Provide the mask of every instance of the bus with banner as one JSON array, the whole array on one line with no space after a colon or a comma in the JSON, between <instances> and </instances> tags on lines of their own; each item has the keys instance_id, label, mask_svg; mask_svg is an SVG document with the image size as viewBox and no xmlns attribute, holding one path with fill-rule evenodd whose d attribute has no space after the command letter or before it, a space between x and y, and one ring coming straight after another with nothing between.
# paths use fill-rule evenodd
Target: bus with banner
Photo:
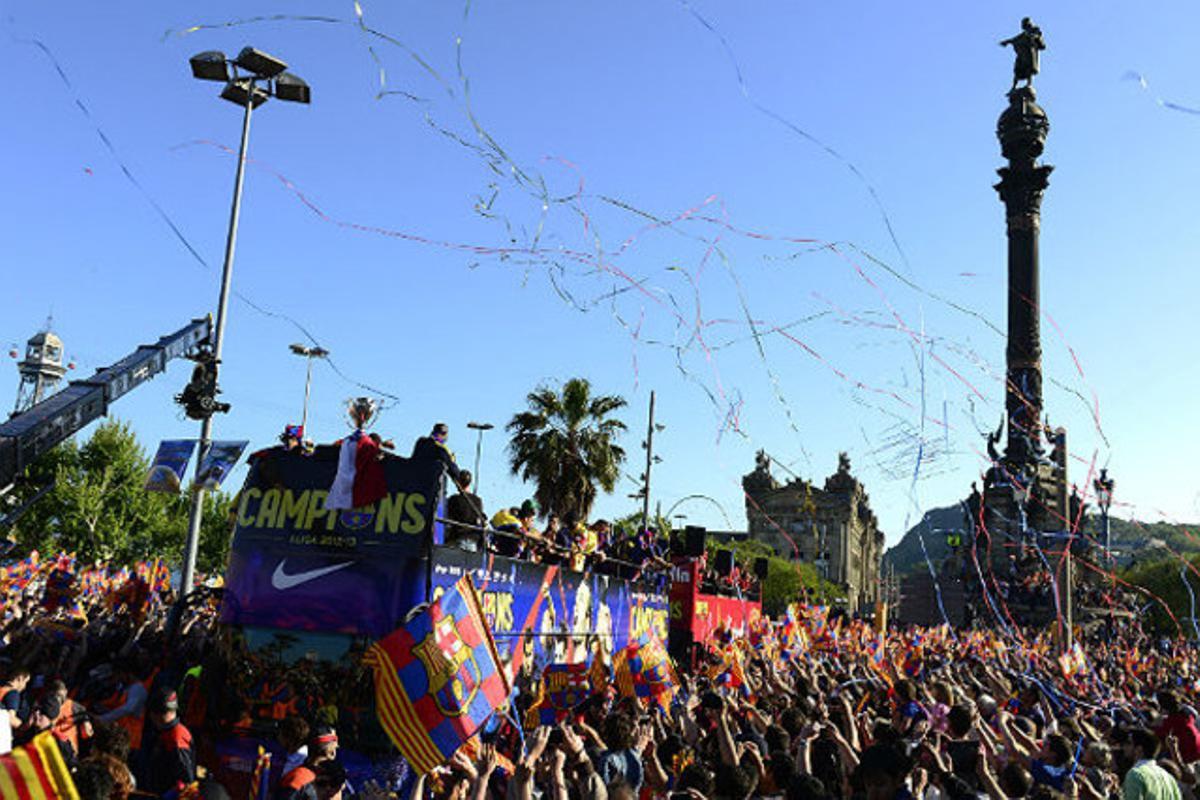
<instances>
[{"instance_id":1,"label":"bus with banner","mask_svg":"<svg viewBox=\"0 0 1200 800\"><path fill-rule=\"evenodd\" d=\"M761 597L746 597L737 591L723 589L705 576L702 561L698 558L680 556L675 559L672 569L669 598L670 616L670 648L672 656L678 664L692 664L696 654L696 645L712 642L721 632L740 637L746 635L761 617Z\"/></svg>"},{"instance_id":2,"label":"bus with banner","mask_svg":"<svg viewBox=\"0 0 1200 800\"><path fill-rule=\"evenodd\" d=\"M252 455L249 474L235 502L236 521L221 610L223 622L245 635L248 644L288 641L294 657L309 655L335 660L363 644L387 636L417 607L438 596L465 574L472 575L500 655L513 672L548 663L585 660L600 648L611 654L631 642L650 636L668 639L668 574L629 578L597 571L573 572L566 563L553 564L508 558L481 550L472 552L439 544L444 481L442 463L382 453L381 462L387 492L373 505L347 510L331 510L325 505L338 468L338 446L317 446L311 453L277 446Z\"/></svg>"}]
</instances>

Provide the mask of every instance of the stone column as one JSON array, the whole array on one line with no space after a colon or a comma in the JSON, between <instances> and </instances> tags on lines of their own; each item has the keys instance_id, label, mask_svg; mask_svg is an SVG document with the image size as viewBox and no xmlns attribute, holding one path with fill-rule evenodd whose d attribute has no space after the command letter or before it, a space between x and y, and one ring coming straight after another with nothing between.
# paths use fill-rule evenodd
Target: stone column
<instances>
[{"instance_id":1,"label":"stone column","mask_svg":"<svg viewBox=\"0 0 1200 800\"><path fill-rule=\"evenodd\" d=\"M1042 451L1041 437L1042 395L1038 242L1041 200L1053 167L1038 164L1049 128L1047 116L1035 101L1036 95L1032 87L1023 87L1009 92L1009 106L1000 117L996 131L1009 165L998 170L1001 180L995 187L1006 207L1008 247L1007 259L1008 279L1007 383L1006 392L1007 434L1006 460L1015 465L1026 464L1036 460Z\"/></svg>"}]
</instances>

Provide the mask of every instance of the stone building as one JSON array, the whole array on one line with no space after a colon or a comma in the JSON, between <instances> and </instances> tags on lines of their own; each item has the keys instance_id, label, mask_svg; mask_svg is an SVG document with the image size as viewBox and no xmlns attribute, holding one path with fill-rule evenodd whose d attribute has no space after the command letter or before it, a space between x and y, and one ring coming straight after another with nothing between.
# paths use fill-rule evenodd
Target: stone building
<instances>
[{"instance_id":1,"label":"stone building","mask_svg":"<svg viewBox=\"0 0 1200 800\"><path fill-rule=\"evenodd\" d=\"M850 460L845 453L840 454L838 470L825 480L823 488L798 478L782 484L771 475L769 457L761 451L757 454L755 470L743 477L750 538L768 544L782 557L813 564L821 575L846 590L849 611L870 610L879 597L884 536L870 507L868 495L863 486L851 473Z\"/></svg>"}]
</instances>

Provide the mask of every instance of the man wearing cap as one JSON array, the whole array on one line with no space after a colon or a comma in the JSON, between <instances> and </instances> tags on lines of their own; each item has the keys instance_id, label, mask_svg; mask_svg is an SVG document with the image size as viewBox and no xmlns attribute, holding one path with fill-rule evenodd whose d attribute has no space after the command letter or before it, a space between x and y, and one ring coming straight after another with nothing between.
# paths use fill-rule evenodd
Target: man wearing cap
<instances>
[{"instance_id":1,"label":"man wearing cap","mask_svg":"<svg viewBox=\"0 0 1200 800\"><path fill-rule=\"evenodd\" d=\"M196 780L195 760L191 733L178 719L178 698L176 692L168 686L162 686L154 690L146 704L150 726L143 732L138 787L158 795L190 784Z\"/></svg>"},{"instance_id":2,"label":"man wearing cap","mask_svg":"<svg viewBox=\"0 0 1200 800\"><path fill-rule=\"evenodd\" d=\"M412 454L412 458L416 460L435 460L441 462L456 485L463 486L461 471L457 465L453 454L446 445L449 432L448 426L444 423L437 423L433 427L429 436L420 438L415 442Z\"/></svg>"},{"instance_id":3,"label":"man wearing cap","mask_svg":"<svg viewBox=\"0 0 1200 800\"><path fill-rule=\"evenodd\" d=\"M301 448L303 444L304 430L303 426L298 425L288 424L280 436L280 440L285 450L293 450Z\"/></svg>"},{"instance_id":4,"label":"man wearing cap","mask_svg":"<svg viewBox=\"0 0 1200 800\"><path fill-rule=\"evenodd\" d=\"M308 757L301 765L283 775L276 792L276 800L314 800L318 788L314 784L324 764L335 761L338 748L338 738L334 728L327 725L318 725L313 728L308 746Z\"/></svg>"}]
</instances>

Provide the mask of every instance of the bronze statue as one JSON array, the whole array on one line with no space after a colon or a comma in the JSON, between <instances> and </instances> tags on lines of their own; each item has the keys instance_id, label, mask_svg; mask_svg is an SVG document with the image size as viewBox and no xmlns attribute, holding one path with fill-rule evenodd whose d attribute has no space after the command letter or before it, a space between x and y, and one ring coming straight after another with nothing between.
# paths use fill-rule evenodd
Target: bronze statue
<instances>
[{"instance_id":1,"label":"bronze statue","mask_svg":"<svg viewBox=\"0 0 1200 800\"><path fill-rule=\"evenodd\" d=\"M987 451L990 459L994 464L1000 461L1001 457L996 447L1001 439L1004 426L1004 418L1002 417L999 425L996 431L987 435Z\"/></svg>"},{"instance_id":2,"label":"bronze statue","mask_svg":"<svg viewBox=\"0 0 1200 800\"><path fill-rule=\"evenodd\" d=\"M1040 28L1033 24L1030 18L1026 17L1022 21L1022 33L1000 42L1001 46L1012 46L1016 54L1012 90L1016 90L1018 81L1025 81L1027 87L1032 87L1033 77L1039 72L1040 52L1046 48L1045 42Z\"/></svg>"}]
</instances>

